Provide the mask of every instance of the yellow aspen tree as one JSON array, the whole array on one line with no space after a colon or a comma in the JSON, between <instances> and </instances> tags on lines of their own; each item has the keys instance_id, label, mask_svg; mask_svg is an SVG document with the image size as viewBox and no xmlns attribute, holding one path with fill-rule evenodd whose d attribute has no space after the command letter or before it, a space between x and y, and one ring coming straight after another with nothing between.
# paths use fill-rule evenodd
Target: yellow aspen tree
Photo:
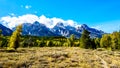
<instances>
[{"instance_id":1,"label":"yellow aspen tree","mask_svg":"<svg viewBox=\"0 0 120 68\"><path fill-rule=\"evenodd\" d=\"M21 25L17 26L16 30L15 30L10 38L8 45L7 50L16 50L19 46L20 45L19 42L20 42L20 38L22 30L22 23Z\"/></svg>"}]
</instances>

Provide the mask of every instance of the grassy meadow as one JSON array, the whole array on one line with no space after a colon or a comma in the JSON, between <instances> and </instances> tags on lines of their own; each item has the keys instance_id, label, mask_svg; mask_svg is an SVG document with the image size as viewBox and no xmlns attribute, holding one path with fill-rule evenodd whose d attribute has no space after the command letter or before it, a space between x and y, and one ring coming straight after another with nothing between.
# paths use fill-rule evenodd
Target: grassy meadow
<instances>
[{"instance_id":1,"label":"grassy meadow","mask_svg":"<svg viewBox=\"0 0 120 68\"><path fill-rule=\"evenodd\" d=\"M6 49L0 49L0 68L120 68L120 52L118 51L111 51L103 49L97 49L93 50L89 49L84 49L77 47L32 47L30 48L18 48L17 51L13 52L8 52L4 50Z\"/></svg>"}]
</instances>

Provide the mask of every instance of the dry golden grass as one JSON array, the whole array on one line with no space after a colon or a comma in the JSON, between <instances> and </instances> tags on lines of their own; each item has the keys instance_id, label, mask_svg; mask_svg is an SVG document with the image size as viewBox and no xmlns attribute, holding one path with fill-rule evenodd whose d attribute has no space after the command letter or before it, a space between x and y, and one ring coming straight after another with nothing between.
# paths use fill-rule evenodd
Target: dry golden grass
<instances>
[{"instance_id":1,"label":"dry golden grass","mask_svg":"<svg viewBox=\"0 0 120 68\"><path fill-rule=\"evenodd\" d=\"M32 47L34 48L20 48L15 52L7 52L3 49L0 49L0 68L120 68L120 52L118 51L109 51L105 50L101 51L95 50L86 49L82 49L78 47L45 47L41 48L37 47Z\"/></svg>"}]
</instances>

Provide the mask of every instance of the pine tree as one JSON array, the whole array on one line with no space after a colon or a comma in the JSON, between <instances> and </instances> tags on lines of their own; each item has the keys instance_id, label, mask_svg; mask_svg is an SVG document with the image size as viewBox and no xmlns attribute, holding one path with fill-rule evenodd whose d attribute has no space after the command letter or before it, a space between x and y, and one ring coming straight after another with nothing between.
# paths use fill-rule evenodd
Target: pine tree
<instances>
[{"instance_id":1,"label":"pine tree","mask_svg":"<svg viewBox=\"0 0 120 68\"><path fill-rule=\"evenodd\" d=\"M91 43L89 33L90 35L90 32L86 30L85 29L82 33L82 35L80 39L80 47L85 48L87 49L91 47Z\"/></svg>"},{"instance_id":2,"label":"pine tree","mask_svg":"<svg viewBox=\"0 0 120 68\"><path fill-rule=\"evenodd\" d=\"M14 31L9 41L7 50L13 51L17 49L18 48L20 44L19 45L20 39L20 38L22 30L22 25L18 25L20 26L17 26L16 30Z\"/></svg>"},{"instance_id":3,"label":"pine tree","mask_svg":"<svg viewBox=\"0 0 120 68\"><path fill-rule=\"evenodd\" d=\"M90 48L94 49L98 48L97 47L95 43L95 38L94 38L90 40Z\"/></svg>"}]
</instances>

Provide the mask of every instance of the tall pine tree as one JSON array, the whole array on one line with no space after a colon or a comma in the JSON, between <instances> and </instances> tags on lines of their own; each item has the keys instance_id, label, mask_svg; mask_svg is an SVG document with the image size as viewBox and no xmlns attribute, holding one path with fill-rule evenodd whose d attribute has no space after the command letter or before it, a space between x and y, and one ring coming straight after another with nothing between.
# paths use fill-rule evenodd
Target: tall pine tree
<instances>
[{"instance_id":1,"label":"tall pine tree","mask_svg":"<svg viewBox=\"0 0 120 68\"><path fill-rule=\"evenodd\" d=\"M82 35L80 39L80 47L85 48L87 49L91 47L91 43L90 36L89 37L90 32L86 30L85 29L82 33Z\"/></svg>"}]
</instances>

